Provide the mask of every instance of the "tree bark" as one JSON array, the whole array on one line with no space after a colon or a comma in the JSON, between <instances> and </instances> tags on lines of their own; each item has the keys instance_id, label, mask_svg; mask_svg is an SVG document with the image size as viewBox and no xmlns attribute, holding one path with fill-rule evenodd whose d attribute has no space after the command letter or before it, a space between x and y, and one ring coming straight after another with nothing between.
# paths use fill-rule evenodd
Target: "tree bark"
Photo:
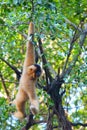
<instances>
[{"instance_id":1,"label":"tree bark","mask_svg":"<svg viewBox=\"0 0 87 130\"><path fill-rule=\"evenodd\" d=\"M59 126L60 126L62 130L72 130L71 124L67 119L65 115L64 108L63 110L62 103L62 96L64 92L60 93L60 90L61 86L63 83L64 82L63 79L62 79L58 76L56 76L53 82L52 82L50 90L47 92L49 93L51 97L54 102L55 106L55 114L57 115L58 119Z\"/></svg>"}]
</instances>

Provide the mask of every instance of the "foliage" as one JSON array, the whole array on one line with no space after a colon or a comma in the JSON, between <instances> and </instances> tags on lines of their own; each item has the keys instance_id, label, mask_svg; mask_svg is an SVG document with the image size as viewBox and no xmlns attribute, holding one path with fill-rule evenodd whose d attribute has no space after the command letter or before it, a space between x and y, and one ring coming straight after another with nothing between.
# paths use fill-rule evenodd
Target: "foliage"
<instances>
[{"instance_id":1,"label":"foliage","mask_svg":"<svg viewBox=\"0 0 87 130\"><path fill-rule=\"evenodd\" d=\"M38 40L38 35L42 40L42 44L44 52L45 57L48 62L46 65L50 68L50 73L54 79L59 67L61 74L68 55L70 53L70 54L66 67L67 70L71 66L71 73L67 73L64 77L65 82L62 86L61 90L67 90L63 96L62 101L64 110L68 112L67 118L72 122L77 122L86 123L87 117L87 111L86 113L87 105L87 73L86 75L87 69L87 46L86 44L87 40L85 37L84 43L82 47L80 47L80 41L82 37L83 33L79 29L84 30L84 26L87 21L87 1L85 0L46 0L29 0L31 1L25 0L0 0L0 31L1 29L0 38L0 73L2 74L7 91L8 90L10 98L14 99L18 89L18 83L17 74L7 63L13 66L21 73L22 71L22 67L25 55L26 45L27 38L26 40L28 26L29 22L33 20L35 24L35 42L39 41ZM1 103L0 110L0 130L10 130L21 129L26 123L26 119L22 121L16 121L14 124L14 120L11 115L15 110L14 106L9 105L9 104L3 83L0 77L0 105ZM43 90L43 86L46 85L46 81L43 75L39 81L42 86L42 88L38 88L37 91L40 103L40 113L33 118L40 121L42 120L46 121L48 118L48 113L50 113L50 107L54 107L54 103L50 97L50 95ZM36 124L29 129L33 130L46 130L46 124L45 122L41 124ZM52 118L54 126L58 126L58 120L56 115ZM78 37L73 44L73 48L69 53L71 42L74 37L75 39L74 35ZM39 55L39 62L42 66L44 68L41 61L42 55ZM75 66L73 66L73 62L78 55ZM73 128L75 130L80 129L81 125ZM29 110L28 104L26 104L26 110L29 114L28 108ZM83 128L86 130L87 128ZM35 46L38 47L38 45Z\"/></svg>"}]
</instances>

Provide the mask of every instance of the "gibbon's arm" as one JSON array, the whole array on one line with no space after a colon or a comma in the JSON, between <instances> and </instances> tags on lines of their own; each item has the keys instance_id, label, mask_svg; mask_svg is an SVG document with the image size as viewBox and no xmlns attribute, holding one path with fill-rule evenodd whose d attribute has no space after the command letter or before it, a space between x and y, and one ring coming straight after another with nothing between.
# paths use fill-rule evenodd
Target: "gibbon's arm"
<instances>
[{"instance_id":1,"label":"gibbon's arm","mask_svg":"<svg viewBox=\"0 0 87 130\"><path fill-rule=\"evenodd\" d=\"M25 55L24 67L31 66L29 65L35 64L35 55L34 46L32 42L32 38L34 34L34 26L33 22L30 22L29 27L28 33L28 37L31 37L29 41L28 39L27 45L26 56Z\"/></svg>"}]
</instances>

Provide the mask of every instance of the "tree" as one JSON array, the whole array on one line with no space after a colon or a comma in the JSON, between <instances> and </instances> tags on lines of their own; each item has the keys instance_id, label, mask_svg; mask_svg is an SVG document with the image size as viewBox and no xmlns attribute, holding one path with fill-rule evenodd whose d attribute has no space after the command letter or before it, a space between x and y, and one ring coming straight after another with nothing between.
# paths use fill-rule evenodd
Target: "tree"
<instances>
[{"instance_id":1,"label":"tree","mask_svg":"<svg viewBox=\"0 0 87 130\"><path fill-rule=\"evenodd\" d=\"M81 129L86 130L87 123L86 121L87 117L86 110L87 106L86 104L87 96L86 92L87 78L86 73L87 69L87 55L86 57L87 52L86 41L87 41L86 37L87 33L87 14L86 16L87 8L86 0L82 1L78 1L76 0L72 1L66 0L67 1L61 0L61 2L56 0L46 0L48 1L40 0L15 0L11 1L9 0L5 0L0 2L0 6L1 6L0 10L1 14L0 19L0 28L1 32L0 45L0 89L1 89L0 96L1 96L0 101L1 106L0 109L1 114L0 121L0 127L2 130L6 129L11 129L13 130L18 129L27 130L30 128L36 130L51 130L55 129L70 130L75 129L73 130ZM37 91L40 103L40 113L34 117L29 111L29 107L26 103L27 122L25 118L23 121L14 120L11 115L15 110L14 106L9 105L9 100L11 100L15 97L18 87L18 82L20 78L22 70L22 65L24 60L26 43L27 39L27 31L28 25L30 21L34 21L36 31L35 32L35 38L34 43L35 41L36 55L36 62L42 65L44 71L43 75L37 84Z\"/></svg>"}]
</instances>

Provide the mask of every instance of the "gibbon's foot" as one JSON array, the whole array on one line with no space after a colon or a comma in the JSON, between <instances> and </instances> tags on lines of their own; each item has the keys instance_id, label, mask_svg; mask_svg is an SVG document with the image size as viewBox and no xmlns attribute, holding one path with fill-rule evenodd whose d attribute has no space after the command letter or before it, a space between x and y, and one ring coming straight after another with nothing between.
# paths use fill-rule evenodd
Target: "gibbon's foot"
<instances>
[{"instance_id":1,"label":"gibbon's foot","mask_svg":"<svg viewBox=\"0 0 87 130\"><path fill-rule=\"evenodd\" d=\"M39 109L40 108L36 108L33 104L32 106L31 104L30 109L33 115L36 115L38 113Z\"/></svg>"},{"instance_id":2,"label":"gibbon's foot","mask_svg":"<svg viewBox=\"0 0 87 130\"><path fill-rule=\"evenodd\" d=\"M19 119L24 119L22 118L26 117L26 114L25 114L21 112L16 112L15 111L14 116Z\"/></svg>"}]
</instances>

